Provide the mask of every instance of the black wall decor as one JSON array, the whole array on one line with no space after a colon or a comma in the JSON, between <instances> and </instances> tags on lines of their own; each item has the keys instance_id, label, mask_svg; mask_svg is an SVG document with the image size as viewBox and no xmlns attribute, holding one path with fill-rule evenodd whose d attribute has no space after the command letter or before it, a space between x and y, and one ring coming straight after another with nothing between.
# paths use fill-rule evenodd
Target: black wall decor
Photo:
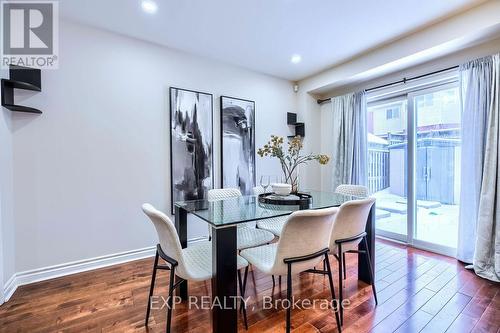
<instances>
[{"instance_id":1,"label":"black wall decor","mask_svg":"<svg viewBox=\"0 0 500 333\"><path fill-rule=\"evenodd\" d=\"M220 96L221 138L221 187L226 188L230 187L235 188L239 188L243 195L252 195L255 181L255 102L248 100L224 96Z\"/></svg>"},{"instance_id":2,"label":"black wall decor","mask_svg":"<svg viewBox=\"0 0 500 333\"><path fill-rule=\"evenodd\" d=\"M41 91L41 70L32 68L10 65L9 72L10 79L1 79L1 90L2 92L1 105L6 108L12 111L24 112L41 114L43 111L29 107L15 104L14 99L14 89L21 89L35 91Z\"/></svg>"},{"instance_id":3,"label":"black wall decor","mask_svg":"<svg viewBox=\"0 0 500 333\"><path fill-rule=\"evenodd\" d=\"M287 112L287 124L290 126L294 126L295 130L295 134L287 137L292 138L298 136L304 137L305 135L305 124L302 122L297 122L297 114L295 113Z\"/></svg>"},{"instance_id":4,"label":"black wall decor","mask_svg":"<svg viewBox=\"0 0 500 333\"><path fill-rule=\"evenodd\" d=\"M178 201L206 199L208 190L214 188L213 161L213 98L212 94L171 87L169 91L170 97L170 155L171 177L171 201L172 214L174 214L174 203Z\"/></svg>"}]
</instances>

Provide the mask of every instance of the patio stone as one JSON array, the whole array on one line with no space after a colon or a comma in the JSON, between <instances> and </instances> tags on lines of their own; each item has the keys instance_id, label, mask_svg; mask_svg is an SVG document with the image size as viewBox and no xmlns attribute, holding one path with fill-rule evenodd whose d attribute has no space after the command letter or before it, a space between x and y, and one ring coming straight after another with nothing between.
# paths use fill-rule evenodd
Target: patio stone
<instances>
[{"instance_id":1,"label":"patio stone","mask_svg":"<svg viewBox=\"0 0 500 333\"><path fill-rule=\"evenodd\" d=\"M377 201L377 208L393 213L404 214L406 214L407 209L406 204L399 203L395 202L390 202L383 200L379 201Z\"/></svg>"},{"instance_id":2,"label":"patio stone","mask_svg":"<svg viewBox=\"0 0 500 333\"><path fill-rule=\"evenodd\" d=\"M417 200L417 206L420 207L428 209L441 207L441 203L436 201L429 201L421 200ZM407 204L407 200L405 199L401 199L396 201L398 203Z\"/></svg>"},{"instance_id":3,"label":"patio stone","mask_svg":"<svg viewBox=\"0 0 500 333\"><path fill-rule=\"evenodd\" d=\"M381 209L376 209L376 219L386 218L391 216L391 213L388 211Z\"/></svg>"}]
</instances>

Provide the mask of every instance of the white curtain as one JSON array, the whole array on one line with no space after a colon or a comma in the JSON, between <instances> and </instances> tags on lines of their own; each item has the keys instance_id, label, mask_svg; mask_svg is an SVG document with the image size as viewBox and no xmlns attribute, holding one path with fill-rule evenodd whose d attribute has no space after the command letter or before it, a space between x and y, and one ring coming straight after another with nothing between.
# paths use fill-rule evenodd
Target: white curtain
<instances>
[{"instance_id":1,"label":"white curtain","mask_svg":"<svg viewBox=\"0 0 500 333\"><path fill-rule=\"evenodd\" d=\"M461 165L461 183L458 242L457 253L457 258L467 263L472 263L474 254L477 220L484 162L484 154L486 142L486 126L491 97L492 75L492 57L487 57L466 63L460 67L460 79L462 102L462 142Z\"/></svg>"},{"instance_id":2,"label":"white curtain","mask_svg":"<svg viewBox=\"0 0 500 333\"><path fill-rule=\"evenodd\" d=\"M333 116L332 133L333 138L332 147L332 191L340 184L353 184L366 185L367 181L367 138L366 115L366 99L365 92L358 92L332 98L331 101Z\"/></svg>"},{"instance_id":3,"label":"white curtain","mask_svg":"<svg viewBox=\"0 0 500 333\"><path fill-rule=\"evenodd\" d=\"M500 80L500 54L470 62L460 67L461 88L463 108L462 121L462 136L461 185L458 250L457 258L466 262L472 262L474 270L478 275L494 281L500 281L500 185L498 181L500 174L499 156L500 134L499 116Z\"/></svg>"}]
</instances>

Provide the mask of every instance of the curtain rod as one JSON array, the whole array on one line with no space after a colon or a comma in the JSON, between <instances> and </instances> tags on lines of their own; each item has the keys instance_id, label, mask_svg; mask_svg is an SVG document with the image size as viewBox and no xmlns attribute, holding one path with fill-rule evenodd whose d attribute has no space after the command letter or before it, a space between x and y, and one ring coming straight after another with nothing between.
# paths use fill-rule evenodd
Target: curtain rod
<instances>
[{"instance_id":1,"label":"curtain rod","mask_svg":"<svg viewBox=\"0 0 500 333\"><path fill-rule=\"evenodd\" d=\"M459 66L457 65L455 66L454 66L439 70L429 73L408 78L404 77L403 79L385 84L370 88L364 90L367 92L383 88L402 83L405 84L410 81L418 79L437 74L448 71L453 69L457 69ZM321 104L325 102L328 102L332 99L330 98L326 99L318 99L316 103Z\"/></svg>"}]
</instances>

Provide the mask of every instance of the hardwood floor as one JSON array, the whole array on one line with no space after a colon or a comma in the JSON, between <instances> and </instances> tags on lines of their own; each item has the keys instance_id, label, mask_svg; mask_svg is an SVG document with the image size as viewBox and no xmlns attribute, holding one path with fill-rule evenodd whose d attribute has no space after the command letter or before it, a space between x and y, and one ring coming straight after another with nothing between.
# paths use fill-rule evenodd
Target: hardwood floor
<instances>
[{"instance_id":1,"label":"hardwood floor","mask_svg":"<svg viewBox=\"0 0 500 333\"><path fill-rule=\"evenodd\" d=\"M500 332L500 285L479 278L453 259L377 239L376 271L379 305L375 306L370 287L356 280L356 255L347 255L348 278L345 282L344 296L352 303L345 309L343 332ZM144 326L145 312L153 259L146 259L20 287L9 302L0 306L0 332L165 332L165 310L153 310L147 330ZM272 296L276 299L286 298L285 281L273 290L271 278L257 271L249 273L247 293L251 298L248 310L249 332L284 332L284 310L263 309L262 296ZM295 332L337 332L335 321L332 311L317 308L313 309L294 309L292 313L292 324ZM188 309L185 303L176 307L173 313L172 332L211 332L210 311L194 308ZM329 298L328 279L322 276L303 273L293 278L293 293L296 298L325 299ZM168 272L158 272L155 295L167 295ZM190 294L199 296L210 295L210 283L190 283ZM337 269L337 263L332 259L332 267ZM240 319L240 332L245 330Z\"/></svg>"}]
</instances>

